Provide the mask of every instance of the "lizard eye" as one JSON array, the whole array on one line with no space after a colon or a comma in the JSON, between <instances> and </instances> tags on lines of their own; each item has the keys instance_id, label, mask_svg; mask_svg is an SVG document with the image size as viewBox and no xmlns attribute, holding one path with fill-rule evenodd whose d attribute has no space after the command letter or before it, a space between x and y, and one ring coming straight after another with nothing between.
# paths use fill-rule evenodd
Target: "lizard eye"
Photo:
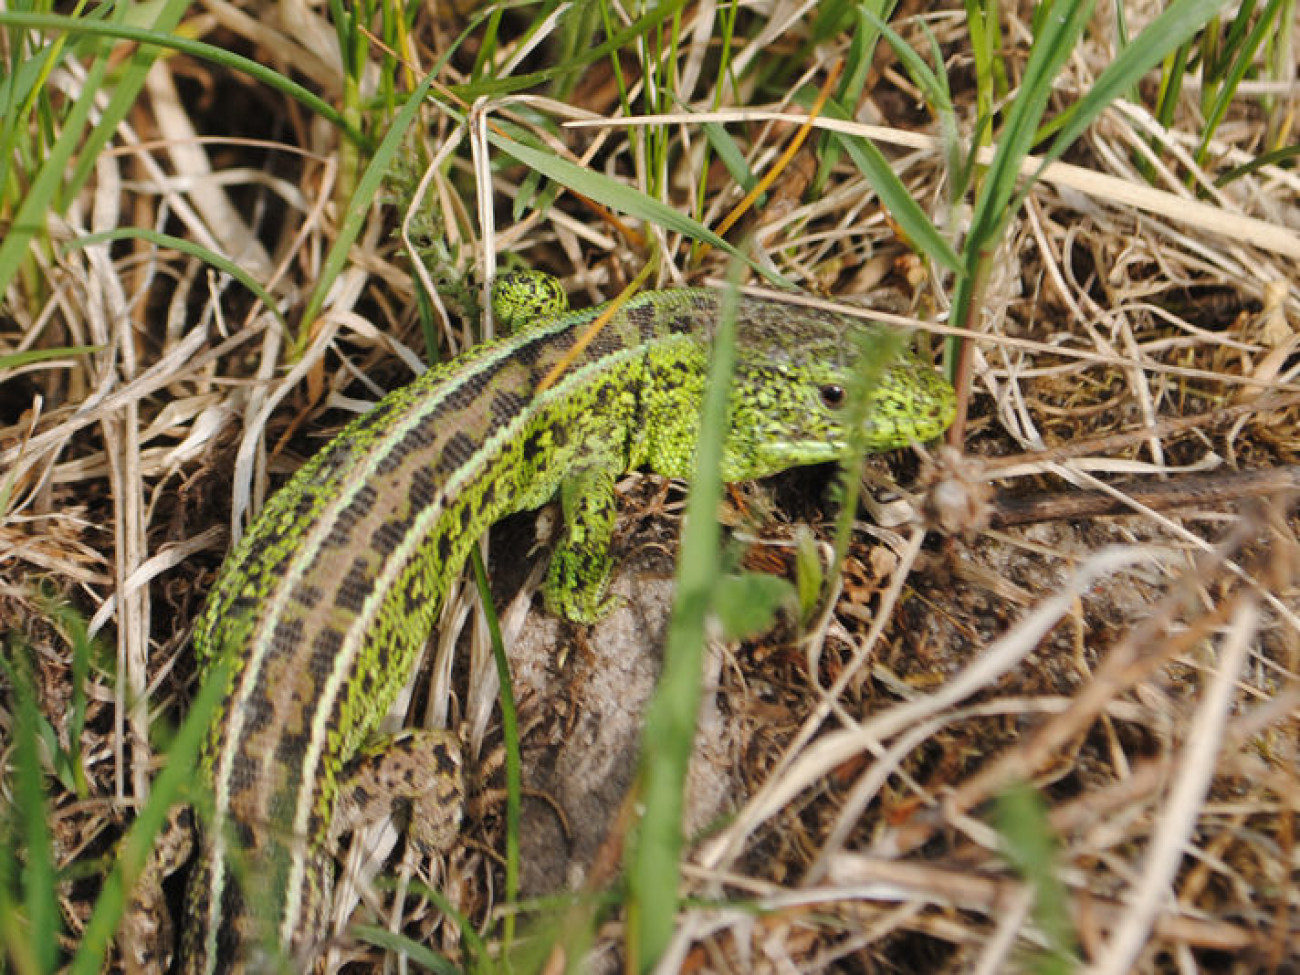
<instances>
[{"instance_id":1,"label":"lizard eye","mask_svg":"<svg viewBox=\"0 0 1300 975\"><path fill-rule=\"evenodd\" d=\"M843 405L846 397L846 392L843 386L836 384L827 384L820 387L819 391L822 401L828 408L837 409Z\"/></svg>"}]
</instances>

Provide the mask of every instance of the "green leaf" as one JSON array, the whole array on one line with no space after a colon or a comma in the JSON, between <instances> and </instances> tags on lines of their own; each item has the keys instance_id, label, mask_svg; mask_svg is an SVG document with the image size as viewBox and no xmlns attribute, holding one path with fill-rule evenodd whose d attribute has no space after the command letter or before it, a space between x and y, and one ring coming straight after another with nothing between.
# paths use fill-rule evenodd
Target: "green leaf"
<instances>
[{"instance_id":1,"label":"green leaf","mask_svg":"<svg viewBox=\"0 0 1300 975\"><path fill-rule=\"evenodd\" d=\"M796 530L795 541L796 571L795 576L800 620L805 622L811 619L818 608L825 585L825 574L816 540L807 526L800 524Z\"/></svg>"},{"instance_id":2,"label":"green leaf","mask_svg":"<svg viewBox=\"0 0 1300 975\"><path fill-rule=\"evenodd\" d=\"M40 603L71 646L72 654L71 681L71 708L66 714L68 748L59 747L56 754L56 769L65 787L83 800L89 797L89 787L82 758L81 740L84 729L89 696L87 690L92 658L97 650L103 650L90 635L86 618L73 607L53 596L45 596Z\"/></svg>"},{"instance_id":3,"label":"green leaf","mask_svg":"<svg viewBox=\"0 0 1300 975\"><path fill-rule=\"evenodd\" d=\"M1070 897L1056 870L1058 843L1042 796L1029 784L1022 781L1013 783L996 798L996 826L1001 838L1003 852L1011 866L1031 885L1034 893L1033 916L1047 943L1046 948L1033 958L1027 969L1046 975L1068 975L1079 968L1075 948L1075 933L1069 907Z\"/></svg>"},{"instance_id":4,"label":"green leaf","mask_svg":"<svg viewBox=\"0 0 1300 975\"><path fill-rule=\"evenodd\" d=\"M747 572L736 575L728 575L719 579L713 594L713 608L721 623L726 637L733 640L743 639L763 633L771 627L778 611L784 606L793 605L795 600L795 587L783 578L763 573Z\"/></svg>"},{"instance_id":5,"label":"green leaf","mask_svg":"<svg viewBox=\"0 0 1300 975\"><path fill-rule=\"evenodd\" d=\"M1006 125L998 137L998 143L972 214L972 223L968 240L968 270L973 272L977 259L994 247L994 242L1016 211L1010 206L1019 178L1021 164L1037 136L1037 130L1055 80L1086 25L1092 8L1092 2L1075 3L1058 0L1047 10L1040 9L1044 28L1035 38L1020 87L1009 108Z\"/></svg>"},{"instance_id":6,"label":"green leaf","mask_svg":"<svg viewBox=\"0 0 1300 975\"><path fill-rule=\"evenodd\" d=\"M1058 132L1044 159L1044 163L1059 158L1105 108L1135 86L1147 72L1159 64L1193 36L1220 9L1227 5L1225 0L1174 0L1102 72L1080 100L1045 127L1042 134Z\"/></svg>"},{"instance_id":7,"label":"green leaf","mask_svg":"<svg viewBox=\"0 0 1300 975\"><path fill-rule=\"evenodd\" d=\"M297 101L306 108L335 125L354 143L362 147L369 146L369 140L360 132L350 127L342 116L331 104L309 89L263 64L224 48L158 29L46 14L0 11L0 26L16 27L135 42L150 49L170 50L200 58L244 74ZM189 6L187 0L180 7Z\"/></svg>"},{"instance_id":8,"label":"green leaf","mask_svg":"<svg viewBox=\"0 0 1300 975\"><path fill-rule=\"evenodd\" d=\"M146 863L156 839L160 835L170 810L180 799L182 792L193 779L201 744L211 722L228 693L231 671L228 662L220 661L209 670L197 695L167 754L165 763L153 783L152 791L120 845L117 861L107 876L68 971L73 975L94 975L103 970L108 944L117 928L131 888Z\"/></svg>"},{"instance_id":9,"label":"green leaf","mask_svg":"<svg viewBox=\"0 0 1300 975\"><path fill-rule=\"evenodd\" d=\"M474 545L469 555L487 624L499 681L499 701L502 713L502 730L505 751L507 834L505 905L512 909L517 902L521 854L520 835L522 784L522 769L518 712L513 690L512 676L501 630L480 548ZM508 910L504 920L503 948L508 951L514 939L514 910Z\"/></svg>"},{"instance_id":10,"label":"green leaf","mask_svg":"<svg viewBox=\"0 0 1300 975\"><path fill-rule=\"evenodd\" d=\"M707 122L702 124L702 130L711 148L727 170L733 181L746 193L758 182L757 178L750 168L741 149L727 131L725 126L716 122Z\"/></svg>"},{"instance_id":11,"label":"green leaf","mask_svg":"<svg viewBox=\"0 0 1300 975\"><path fill-rule=\"evenodd\" d=\"M587 65L619 52L628 43L641 40L646 34L679 12L685 5L685 0L671 0L650 10L599 45L584 51L565 62L544 70L524 75L479 80L451 87L451 92L464 103L471 103L485 96L500 96L542 86L551 81L566 76Z\"/></svg>"},{"instance_id":12,"label":"green leaf","mask_svg":"<svg viewBox=\"0 0 1300 975\"><path fill-rule=\"evenodd\" d=\"M49 148L0 242L0 294L5 294L23 263L32 239L45 230L47 213L61 213L87 179L100 152L134 103L150 64L164 48L188 53L238 70L301 101L318 114L340 126L352 140L364 143L364 137L347 126L334 108L302 86L256 62L220 48L171 34L189 4L189 0L171 0L155 6L159 14L151 27L139 27L123 22L0 10L0 26L57 32L100 39L132 41L141 45L111 86L107 82L111 61L107 45L95 55L78 96L60 122L58 139ZM93 127L87 128L91 112L107 90L109 97ZM112 8L137 17L143 5L120 4ZM9 157L0 162L0 186L4 185Z\"/></svg>"}]
</instances>

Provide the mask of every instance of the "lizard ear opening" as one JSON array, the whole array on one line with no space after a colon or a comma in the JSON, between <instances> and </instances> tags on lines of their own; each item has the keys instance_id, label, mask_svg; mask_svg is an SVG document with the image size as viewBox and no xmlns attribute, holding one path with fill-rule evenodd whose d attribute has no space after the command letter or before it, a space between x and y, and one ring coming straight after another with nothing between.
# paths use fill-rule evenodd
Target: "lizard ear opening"
<instances>
[{"instance_id":1,"label":"lizard ear opening","mask_svg":"<svg viewBox=\"0 0 1300 975\"><path fill-rule=\"evenodd\" d=\"M825 384L820 387L819 391L823 404L831 409L837 409L843 406L846 398L846 391L843 386L836 384Z\"/></svg>"}]
</instances>

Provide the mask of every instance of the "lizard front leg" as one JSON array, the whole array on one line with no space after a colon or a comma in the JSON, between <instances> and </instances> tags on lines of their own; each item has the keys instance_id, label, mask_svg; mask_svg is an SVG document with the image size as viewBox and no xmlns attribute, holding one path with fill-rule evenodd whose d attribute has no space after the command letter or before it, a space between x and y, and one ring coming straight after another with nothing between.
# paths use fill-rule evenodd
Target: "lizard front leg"
<instances>
[{"instance_id":1,"label":"lizard front leg","mask_svg":"<svg viewBox=\"0 0 1300 975\"><path fill-rule=\"evenodd\" d=\"M617 510L614 486L618 473L614 464L586 466L566 477L561 484L560 495L564 524L561 536L552 555L543 589L546 608L556 615L575 622L594 623L608 615L618 604L617 598L606 594L612 565L608 549L616 521Z\"/></svg>"}]
</instances>

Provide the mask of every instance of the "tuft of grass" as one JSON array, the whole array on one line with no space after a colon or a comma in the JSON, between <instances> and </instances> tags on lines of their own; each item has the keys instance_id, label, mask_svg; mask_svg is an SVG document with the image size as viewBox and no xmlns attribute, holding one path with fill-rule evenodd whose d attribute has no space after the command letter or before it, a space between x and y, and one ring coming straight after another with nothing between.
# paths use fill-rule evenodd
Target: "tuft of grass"
<instances>
[{"instance_id":1,"label":"tuft of grass","mask_svg":"<svg viewBox=\"0 0 1300 975\"><path fill-rule=\"evenodd\" d=\"M181 44L172 34L189 6L189 0L167 0L150 8L156 15L144 24L131 24L146 8L124 2L109 4L107 23L78 4L72 16L0 11L0 26L12 28L9 82L0 92L7 104L22 106L0 131L0 212L13 213L8 229L0 240L0 295L22 272L29 287L38 284L30 252L35 241L48 250L46 214L62 216L84 187L99 156L138 97L148 71L163 47ZM46 87L51 71L72 53L81 53L59 38L43 49L24 30L67 32L87 48L92 57L78 95L58 113ZM142 44L123 67L110 74L114 48L104 41L115 38L134 40ZM91 109L102 94L108 102L91 125ZM15 155L28 161L28 168L10 168ZM47 147L44 137L55 128L59 132ZM37 304L44 293L39 290L30 295ZM227 52L220 52L221 59L233 60Z\"/></svg>"},{"instance_id":2,"label":"tuft of grass","mask_svg":"<svg viewBox=\"0 0 1300 975\"><path fill-rule=\"evenodd\" d=\"M1048 126L1040 129L1055 79L1079 41L1092 9L1092 3L1047 3L1036 8L1035 37L1019 88L1007 111L1005 123L997 133L997 149L979 186L972 212L971 225L962 246L962 273L958 276L954 293L953 324L960 328L975 327L999 246L1012 219L1017 215L1033 181L1020 185L1021 166L1035 142L1049 134L1055 134L1039 168L1060 157L1114 99L1132 88L1142 76L1203 27L1217 9L1223 6L1222 0L1174 0L1102 73L1087 92ZM958 383L959 415L950 433L950 443L962 442L970 368L959 364L953 373ZM953 356L959 363L969 362L969 351L957 342L952 342Z\"/></svg>"},{"instance_id":3,"label":"tuft of grass","mask_svg":"<svg viewBox=\"0 0 1300 975\"><path fill-rule=\"evenodd\" d=\"M495 262L543 265L595 299L652 268L661 282L715 275L739 254L753 276L808 290L865 294L901 280L920 316L981 335L975 423L954 435L969 451L1014 455L1026 445L1084 441L1088 417L1135 409L1144 424L1265 386L1294 387L1285 347L1265 337L1295 320L1295 295L1269 246L1180 228L1177 202L1142 220L1096 190L1082 209L1033 178L1060 157L1139 185L1163 180L1165 199L1203 175L1258 221L1294 202L1294 99L1270 83L1293 79L1295 0L1174 0L1152 15L1134 6L1042 2L1024 24L1020 7L977 0L900 19L889 0L818 3L790 23L769 20L781 6L512 2L423 6L386 0L315 7L326 47L305 52L334 73L313 74L295 59L314 39L195 17L183 0L56 7L46 0L0 13L0 296L0 609L38 573L96 620L145 584L155 600L137 669L153 710L170 708L185 613L197 605L227 515L225 463L238 455L235 510L245 511L347 411L395 381L418 313L430 362L479 335L472 297ZM12 666L0 686L0 722L13 731L0 810L0 933L12 970L99 969L121 900L119 879L91 906L85 878L107 872L97 852L60 866L49 824L92 838L116 832L112 783L136 779L115 761L148 759L148 741L115 740L113 680L97 673L90 625L20 597L72 647L67 712L57 715ZM961 597L982 578L991 618L1010 618L1041 601L1042 575L1016 550L980 561L999 539L923 553L951 574L944 586L870 577L886 555L865 551L850 476L833 531L850 611L835 616L852 651L816 650L826 668L842 667L825 697L816 669L783 671L790 649L760 644L757 685L765 726L752 740L757 791L816 763L828 719L851 724L926 692L984 649L987 618L965 615ZM915 928L854 944L885 909L800 886L804 856L856 867L892 831L939 789L987 799L972 759L1015 753L1000 735L981 736L979 708L1033 713L1044 698L999 685L962 717L974 729L856 744L755 830L733 841L738 857L695 858L745 873L744 910L790 910L783 897L829 897L803 918L815 948L794 946L795 962L895 967L944 941L921 892ZM704 879L681 869L679 761L696 707L659 703L644 763L660 767L658 731L673 728L628 877L639 964L651 964L686 911L734 901L676 899ZM552 936L573 958L610 938L595 921L618 913L617 894L581 900L518 900L518 733L507 730L506 917L479 942L470 927L492 910L483 897L459 921L468 967L544 966L532 949ZM1234 797L1244 828L1218 832L1220 812L1202 811L1201 834L1222 845L1186 871L1185 901L1230 929L1236 916L1285 917L1268 892L1288 889L1284 871L1216 882L1216 863L1274 863L1291 842L1270 794ZM766 576L732 576L694 516L687 540L692 561L668 688L690 690L701 616L713 611L732 633L754 629L790 589ZM144 84L148 69L170 76L212 170L191 173L151 136L159 106ZM189 214L199 190L217 190L279 265L256 269L236 257L242 236L213 244L211 216ZM1283 464L1294 424L1281 412L1268 437L1197 431L1233 464ZM1117 701L1094 770L1114 761L1128 781L1145 702ZM1291 753L1295 736L1244 701L1241 762ZM798 605L807 620L834 579L803 531L796 542ZM899 136L935 129L931 147L824 130L792 154L794 128L863 122L875 114ZM1093 881L1073 844L1044 854L1041 810L1004 834L1034 840L1027 880L1055 857ZM418 231L433 287L411 288L417 261L394 244L419 185ZM1137 528L1172 546L1194 547L1207 523L1147 515ZM1079 603L1075 657L1080 669L1108 650L1090 629L1092 595ZM284 317L287 343L239 323L257 300ZM1164 129L1114 141L1129 119L1118 100L1144 104ZM204 99L255 92L260 111L219 120ZM117 523L113 503L132 491L145 501L141 537ZM1077 695L1062 653L1032 675L1061 695ZM944 781L932 782L892 752L945 755ZM1192 692L1201 662L1188 652L1167 666L1172 686ZM1084 564L1090 553L1032 539L1036 558ZM149 845L161 807L148 804L124 851ZM436 968L410 941L365 929L365 938ZM992 925L964 904L963 945L981 944ZM1144 473L1125 448L1083 466ZM1268 634L1258 653L1279 674L1295 671ZM78 240L91 215L113 212L120 225ZM1254 900L1212 904L1197 891L1245 889ZM953 343L950 368L969 378L972 345ZM1099 613L1112 630L1128 624L1123 599ZM934 837L936 871L962 833ZM753 192L735 236L721 218ZM243 124L269 113L280 144ZM1033 454L1021 458L1048 483L1059 470ZM753 930L737 924L709 945L745 940ZM173 355L199 323L212 337ZM1216 593L1225 579L1205 569L1197 585ZM1262 678L1250 691L1269 704L1277 689ZM1036 912L1021 944L1053 922ZM310 354L316 368L285 371L289 360ZM1294 940L1279 921L1268 950ZM166 772L153 793L176 796ZM1089 744L1086 723L1064 737ZM866 767L846 800L840 785ZM1218 770L1239 789L1240 768ZM7 660L28 652L9 638ZM61 897L77 910L61 924Z\"/></svg>"}]
</instances>

